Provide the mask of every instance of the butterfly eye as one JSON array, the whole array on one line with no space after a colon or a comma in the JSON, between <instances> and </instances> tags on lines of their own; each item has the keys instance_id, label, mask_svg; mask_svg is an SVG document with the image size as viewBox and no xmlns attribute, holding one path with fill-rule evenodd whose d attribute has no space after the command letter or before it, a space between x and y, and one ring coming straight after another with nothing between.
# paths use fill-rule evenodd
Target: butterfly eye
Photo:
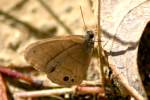
<instances>
[{"instance_id":1,"label":"butterfly eye","mask_svg":"<svg viewBox=\"0 0 150 100\"><path fill-rule=\"evenodd\" d=\"M93 31L87 31L87 33L89 37L89 39L91 39L95 36L94 35Z\"/></svg>"},{"instance_id":2,"label":"butterfly eye","mask_svg":"<svg viewBox=\"0 0 150 100\"><path fill-rule=\"evenodd\" d=\"M87 33L87 38L86 36L87 40L91 40L94 36L94 35L93 31L89 31L85 32Z\"/></svg>"},{"instance_id":3,"label":"butterfly eye","mask_svg":"<svg viewBox=\"0 0 150 100\"><path fill-rule=\"evenodd\" d=\"M91 39L95 36L94 35L93 33L89 35L90 40Z\"/></svg>"}]
</instances>

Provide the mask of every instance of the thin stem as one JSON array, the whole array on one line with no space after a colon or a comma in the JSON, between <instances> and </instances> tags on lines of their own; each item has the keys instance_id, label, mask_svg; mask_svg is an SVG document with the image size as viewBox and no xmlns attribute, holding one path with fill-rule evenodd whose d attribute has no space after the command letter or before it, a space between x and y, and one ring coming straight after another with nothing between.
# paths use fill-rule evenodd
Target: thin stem
<instances>
[{"instance_id":1,"label":"thin stem","mask_svg":"<svg viewBox=\"0 0 150 100\"><path fill-rule=\"evenodd\" d=\"M103 76L105 76L104 73L103 68L105 64L104 56L105 57L103 54L103 50L101 44L101 42L98 42L98 51L100 59L99 58L100 62L100 68L101 72L102 82L104 84L102 84L104 88L105 81L105 77ZM97 19L98 23L98 27L97 31L98 29L97 33L98 37L98 41L102 40L101 39L101 31L102 33L101 29L100 25L101 25L100 21L101 15L100 16L101 4L101 0L98 0L98 14Z\"/></svg>"},{"instance_id":2,"label":"thin stem","mask_svg":"<svg viewBox=\"0 0 150 100\"><path fill-rule=\"evenodd\" d=\"M144 98L131 86L129 84L125 77L120 73L116 66L115 66L111 64L110 65L110 66L113 72L113 78L117 79L117 80L121 85L122 86L127 90L128 94L132 96L137 100L144 100Z\"/></svg>"}]
</instances>

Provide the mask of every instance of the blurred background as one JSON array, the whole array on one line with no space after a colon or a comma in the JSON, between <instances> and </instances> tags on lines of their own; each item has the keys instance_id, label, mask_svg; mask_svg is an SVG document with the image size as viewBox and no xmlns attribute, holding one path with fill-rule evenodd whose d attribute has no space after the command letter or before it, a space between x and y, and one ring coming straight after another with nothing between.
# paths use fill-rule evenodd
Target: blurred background
<instances>
[{"instance_id":1,"label":"blurred background","mask_svg":"<svg viewBox=\"0 0 150 100\"><path fill-rule=\"evenodd\" d=\"M86 24L91 26L95 24L94 12L93 5L93 1L83 0L44 0L46 1L38 0L10 0L8 1L4 0L0 0L0 44L1 42L0 49L0 63L6 65L13 64L17 65L21 65L21 66L25 64L24 60L22 57L22 52L23 50L29 43L42 38L47 38L58 35L65 35L76 34L85 35L84 26L82 19L80 8L80 6L82 7L82 11L85 19L84 19Z\"/></svg>"}]
</instances>

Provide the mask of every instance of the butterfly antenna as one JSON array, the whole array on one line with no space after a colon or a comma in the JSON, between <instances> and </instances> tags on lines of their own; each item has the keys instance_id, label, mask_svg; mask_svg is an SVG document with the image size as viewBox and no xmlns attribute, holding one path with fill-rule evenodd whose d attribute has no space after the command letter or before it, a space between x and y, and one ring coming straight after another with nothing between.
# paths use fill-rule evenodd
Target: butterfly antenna
<instances>
[{"instance_id":1,"label":"butterfly antenna","mask_svg":"<svg viewBox=\"0 0 150 100\"><path fill-rule=\"evenodd\" d=\"M87 26L86 26L83 14L81 6L80 5L80 9L82 17L82 18L84 25L84 30L86 31L87 30Z\"/></svg>"}]
</instances>

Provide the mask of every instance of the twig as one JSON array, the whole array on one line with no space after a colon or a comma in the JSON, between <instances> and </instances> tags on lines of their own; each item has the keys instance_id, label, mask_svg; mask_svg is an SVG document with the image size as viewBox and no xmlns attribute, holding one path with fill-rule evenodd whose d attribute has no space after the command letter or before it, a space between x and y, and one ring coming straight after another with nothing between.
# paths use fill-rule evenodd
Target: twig
<instances>
[{"instance_id":1,"label":"twig","mask_svg":"<svg viewBox=\"0 0 150 100\"><path fill-rule=\"evenodd\" d=\"M101 80L94 80L96 81L91 80L93 81L83 80L81 84L83 86L102 86L102 82L99 81Z\"/></svg>"},{"instance_id":2,"label":"twig","mask_svg":"<svg viewBox=\"0 0 150 100\"><path fill-rule=\"evenodd\" d=\"M120 84L127 90L129 95L133 96L136 100L144 100L144 99L133 87L129 85L126 79L119 71L116 66L115 66L111 64L110 65L110 66L113 72L114 76L113 76L116 80L117 78L117 82L118 80Z\"/></svg>"},{"instance_id":3,"label":"twig","mask_svg":"<svg viewBox=\"0 0 150 100\"><path fill-rule=\"evenodd\" d=\"M18 1L9 11L9 12L13 10L19 10L30 0L20 0L22 1Z\"/></svg>"},{"instance_id":4,"label":"twig","mask_svg":"<svg viewBox=\"0 0 150 100\"><path fill-rule=\"evenodd\" d=\"M65 22L62 22L59 18L53 11L50 7L51 6L49 6L42 0L38 0L40 4L44 7L53 18L65 29L68 34L73 34L73 33L69 27L66 27L68 26L63 23Z\"/></svg>"},{"instance_id":5,"label":"twig","mask_svg":"<svg viewBox=\"0 0 150 100\"><path fill-rule=\"evenodd\" d=\"M102 50L101 42L98 42L98 51L100 63L100 68L101 72L102 82L103 88L105 84L105 75L103 70L105 65L104 57L105 57L103 53L103 48ZM100 13L101 7L101 0L98 0L98 17L97 15L98 27L97 31L98 41L102 40L101 39L101 33L102 33L100 25L101 25L100 21L101 17Z\"/></svg>"},{"instance_id":6,"label":"twig","mask_svg":"<svg viewBox=\"0 0 150 100\"><path fill-rule=\"evenodd\" d=\"M99 94L100 96L104 96L105 93L103 87L98 87L94 86L96 87L88 86L77 86L76 91L78 94Z\"/></svg>"},{"instance_id":7,"label":"twig","mask_svg":"<svg viewBox=\"0 0 150 100\"><path fill-rule=\"evenodd\" d=\"M21 73L16 71L9 68L8 68L1 66L0 67L0 73L5 74L3 75L11 76L9 77L20 79L25 81L31 84L31 85L41 87L42 86L42 82L40 81L36 81L31 78L31 77L24 75Z\"/></svg>"},{"instance_id":8,"label":"twig","mask_svg":"<svg viewBox=\"0 0 150 100\"><path fill-rule=\"evenodd\" d=\"M16 96L19 97L41 97L45 96L58 95L69 93L73 93L75 90L75 88L60 88L62 89L58 89L44 90L37 91L25 92L19 92L14 94L15 98Z\"/></svg>"},{"instance_id":9,"label":"twig","mask_svg":"<svg viewBox=\"0 0 150 100\"><path fill-rule=\"evenodd\" d=\"M60 95L69 93L84 94L88 93L93 94L98 94L98 92L100 96L105 96L103 95L104 93L103 88L99 87L95 87L81 86L74 86L70 88L61 88L57 89L45 90L36 91L24 92L19 92L14 94L14 96L19 97L40 97L47 96L56 95Z\"/></svg>"}]
</instances>

